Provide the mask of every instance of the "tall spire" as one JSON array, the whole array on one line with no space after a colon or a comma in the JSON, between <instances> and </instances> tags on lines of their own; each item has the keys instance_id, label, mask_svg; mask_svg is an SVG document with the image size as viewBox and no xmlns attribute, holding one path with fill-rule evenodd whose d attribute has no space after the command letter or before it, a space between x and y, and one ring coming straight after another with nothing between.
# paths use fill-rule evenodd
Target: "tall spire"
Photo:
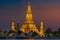
<instances>
[{"instance_id":1,"label":"tall spire","mask_svg":"<svg viewBox=\"0 0 60 40\"><path fill-rule=\"evenodd\" d=\"M11 29L12 31L16 31L14 23L14 19L12 19L12 25Z\"/></svg>"},{"instance_id":2,"label":"tall spire","mask_svg":"<svg viewBox=\"0 0 60 40\"><path fill-rule=\"evenodd\" d=\"M40 35L41 37L45 35L44 32L44 26L43 21L41 21L40 30Z\"/></svg>"},{"instance_id":3,"label":"tall spire","mask_svg":"<svg viewBox=\"0 0 60 40\"><path fill-rule=\"evenodd\" d=\"M27 11L30 12L31 12L31 9L30 2L28 2L28 6Z\"/></svg>"},{"instance_id":4,"label":"tall spire","mask_svg":"<svg viewBox=\"0 0 60 40\"><path fill-rule=\"evenodd\" d=\"M30 2L28 2L28 5L26 15L26 20L31 21L32 19L32 14Z\"/></svg>"},{"instance_id":5,"label":"tall spire","mask_svg":"<svg viewBox=\"0 0 60 40\"><path fill-rule=\"evenodd\" d=\"M23 24L20 30L24 32L24 33L28 33L32 31L38 33L39 33L38 29L37 29L35 24L33 20L31 8L30 2L28 2L28 6L27 9L25 22Z\"/></svg>"}]
</instances>

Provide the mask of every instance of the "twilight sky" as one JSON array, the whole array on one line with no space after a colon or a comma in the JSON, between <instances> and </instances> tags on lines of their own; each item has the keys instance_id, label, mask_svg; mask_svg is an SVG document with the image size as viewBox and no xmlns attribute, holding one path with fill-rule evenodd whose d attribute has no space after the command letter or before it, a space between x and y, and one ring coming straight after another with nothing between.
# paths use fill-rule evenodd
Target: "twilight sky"
<instances>
[{"instance_id":1,"label":"twilight sky","mask_svg":"<svg viewBox=\"0 0 60 40\"><path fill-rule=\"evenodd\" d=\"M44 27L45 29L50 27L51 28L53 29L51 30L58 30L56 29L60 28L60 1L58 0L4 0L0 0L0 29L9 30L11 29L11 22L14 17L15 23L15 27L17 25L17 21L21 22L20 23L20 28L25 19L25 16L27 8L27 3L30 1L31 3L32 10L33 18L34 21L37 27L39 28L41 19L42 18L44 23Z\"/></svg>"}]
</instances>

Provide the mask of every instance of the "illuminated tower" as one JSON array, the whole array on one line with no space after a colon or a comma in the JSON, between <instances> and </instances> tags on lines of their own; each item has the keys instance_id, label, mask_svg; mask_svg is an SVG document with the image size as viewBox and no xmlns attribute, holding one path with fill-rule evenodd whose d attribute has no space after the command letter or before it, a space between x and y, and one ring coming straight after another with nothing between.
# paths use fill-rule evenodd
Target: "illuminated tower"
<instances>
[{"instance_id":1,"label":"illuminated tower","mask_svg":"<svg viewBox=\"0 0 60 40\"><path fill-rule=\"evenodd\" d=\"M10 37L11 36L12 36L17 32L14 24L14 18L12 21L11 30L8 32Z\"/></svg>"},{"instance_id":2,"label":"illuminated tower","mask_svg":"<svg viewBox=\"0 0 60 40\"><path fill-rule=\"evenodd\" d=\"M17 31L16 30L14 23L14 19L13 18L12 23L11 30L13 31Z\"/></svg>"},{"instance_id":3,"label":"illuminated tower","mask_svg":"<svg viewBox=\"0 0 60 40\"><path fill-rule=\"evenodd\" d=\"M36 27L36 26L33 21L31 8L30 3L29 1L28 6L26 13L26 17L25 21L22 26L20 30L26 33L29 33L31 31L38 33L39 32L37 28Z\"/></svg>"},{"instance_id":4,"label":"illuminated tower","mask_svg":"<svg viewBox=\"0 0 60 40\"><path fill-rule=\"evenodd\" d=\"M44 30L43 21L41 21L40 32L40 36L42 36L40 37L45 36Z\"/></svg>"}]
</instances>

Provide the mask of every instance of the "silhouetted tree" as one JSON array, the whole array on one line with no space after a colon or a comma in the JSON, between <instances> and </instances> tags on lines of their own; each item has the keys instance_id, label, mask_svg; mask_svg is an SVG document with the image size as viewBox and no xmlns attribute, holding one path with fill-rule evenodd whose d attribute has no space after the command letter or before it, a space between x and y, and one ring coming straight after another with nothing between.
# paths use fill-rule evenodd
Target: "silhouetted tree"
<instances>
[{"instance_id":1,"label":"silhouetted tree","mask_svg":"<svg viewBox=\"0 0 60 40\"><path fill-rule=\"evenodd\" d=\"M22 32L23 31L18 30L17 33L18 34L20 35Z\"/></svg>"},{"instance_id":2,"label":"silhouetted tree","mask_svg":"<svg viewBox=\"0 0 60 40\"><path fill-rule=\"evenodd\" d=\"M17 33L15 31L11 30L10 29L9 34L12 33Z\"/></svg>"},{"instance_id":3,"label":"silhouetted tree","mask_svg":"<svg viewBox=\"0 0 60 40\"><path fill-rule=\"evenodd\" d=\"M58 32L57 31L53 31L55 32L52 32L53 36L58 36Z\"/></svg>"},{"instance_id":4,"label":"silhouetted tree","mask_svg":"<svg viewBox=\"0 0 60 40\"><path fill-rule=\"evenodd\" d=\"M48 36L52 36L52 32L51 28L49 28L45 31L45 35Z\"/></svg>"},{"instance_id":5,"label":"silhouetted tree","mask_svg":"<svg viewBox=\"0 0 60 40\"><path fill-rule=\"evenodd\" d=\"M5 36L7 36L7 31L4 31L3 34Z\"/></svg>"}]
</instances>

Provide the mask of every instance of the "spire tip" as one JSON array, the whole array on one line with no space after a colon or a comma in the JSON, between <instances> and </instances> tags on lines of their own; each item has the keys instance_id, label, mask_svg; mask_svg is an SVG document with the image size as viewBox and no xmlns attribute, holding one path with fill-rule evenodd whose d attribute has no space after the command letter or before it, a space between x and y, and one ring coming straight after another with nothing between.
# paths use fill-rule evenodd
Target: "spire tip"
<instances>
[{"instance_id":1,"label":"spire tip","mask_svg":"<svg viewBox=\"0 0 60 40\"><path fill-rule=\"evenodd\" d=\"M30 2L27 3L30 4Z\"/></svg>"}]
</instances>

